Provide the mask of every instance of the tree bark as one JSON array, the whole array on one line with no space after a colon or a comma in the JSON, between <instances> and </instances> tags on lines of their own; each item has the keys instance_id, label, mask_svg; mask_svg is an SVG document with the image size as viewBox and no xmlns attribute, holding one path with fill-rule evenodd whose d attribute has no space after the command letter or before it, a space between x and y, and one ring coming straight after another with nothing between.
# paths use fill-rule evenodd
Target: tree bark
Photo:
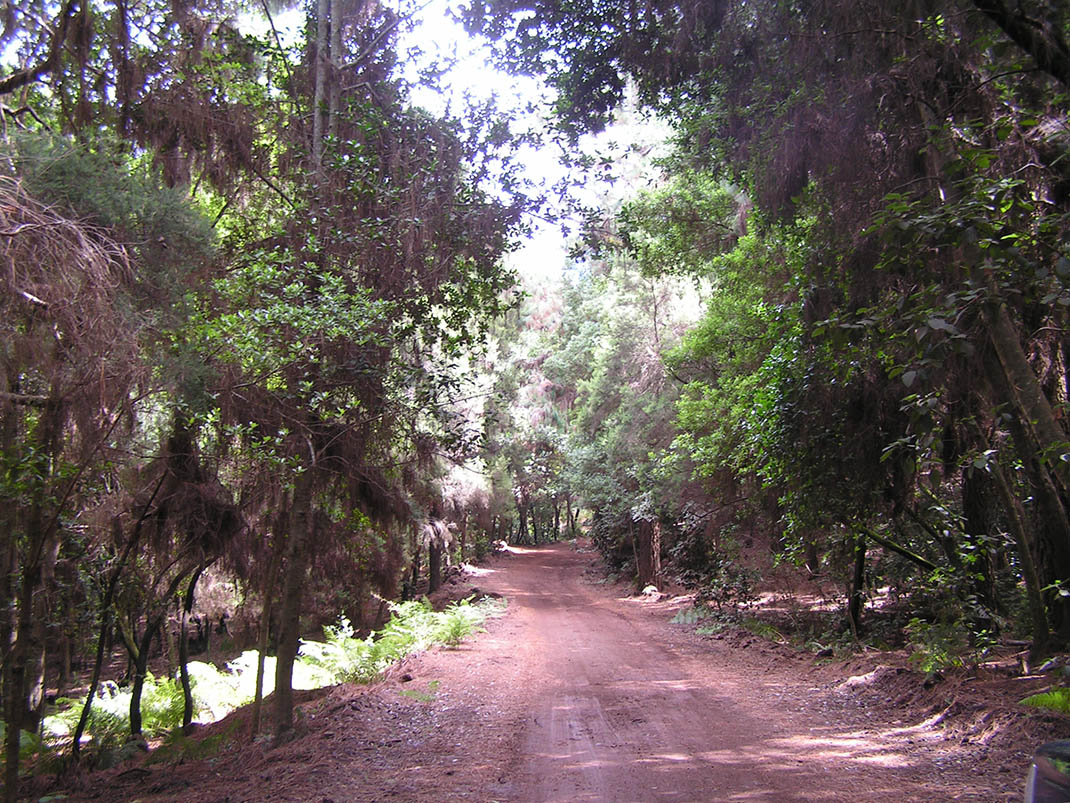
<instances>
[{"instance_id":1,"label":"tree bark","mask_svg":"<svg viewBox=\"0 0 1070 803\"><path fill-rule=\"evenodd\" d=\"M518 504L519 523L517 537L517 542L521 544L526 544L529 538L527 521L528 517L528 506L525 504Z\"/></svg>"},{"instance_id":2,"label":"tree bark","mask_svg":"<svg viewBox=\"0 0 1070 803\"><path fill-rule=\"evenodd\" d=\"M193 700L191 684L188 669L189 650L188 645L188 624L194 602L195 588L206 566L202 565L195 570L188 585L181 613L179 644L179 670L184 699L182 730L184 735L188 735L192 726L193 708Z\"/></svg>"},{"instance_id":3,"label":"tree bark","mask_svg":"<svg viewBox=\"0 0 1070 803\"><path fill-rule=\"evenodd\" d=\"M1068 448L1067 434L1056 419L1052 406L1025 355L1005 303L999 299L993 299L985 305L985 315L989 336L1003 374L992 378L998 387L1003 387L1018 418L1036 447L1035 451L1042 464L1058 479L1063 495L1070 489L1070 465L1060 457ZM1070 543L1064 546L1070 551Z\"/></svg>"},{"instance_id":4,"label":"tree bark","mask_svg":"<svg viewBox=\"0 0 1070 803\"><path fill-rule=\"evenodd\" d=\"M1024 514L1020 503L1014 495L999 463L993 463L990 468L998 492L1008 517L1008 525L1017 548L1027 593L1027 600L1033 632L1033 642L1030 652L1031 658L1036 658L1045 651L1050 640L1050 634L1041 592L1041 587L1028 536L1024 523Z\"/></svg>"},{"instance_id":5,"label":"tree bark","mask_svg":"<svg viewBox=\"0 0 1070 803\"><path fill-rule=\"evenodd\" d=\"M428 554L429 572L429 582L428 593L433 594L438 590L441 584L442 545L438 535L433 535L429 542Z\"/></svg>"},{"instance_id":6,"label":"tree bark","mask_svg":"<svg viewBox=\"0 0 1070 803\"><path fill-rule=\"evenodd\" d=\"M275 744L281 744L292 739L294 723L292 678L293 668L299 645L301 604L308 561L312 495L312 468L308 468L296 478L280 610L280 630L276 666L274 720L276 729Z\"/></svg>"},{"instance_id":7,"label":"tree bark","mask_svg":"<svg viewBox=\"0 0 1070 803\"><path fill-rule=\"evenodd\" d=\"M995 357L989 356L984 362L997 398L1007 404L1011 413L1008 424L1018 453L1028 473L1041 515L1032 538L1028 538L1041 584L1057 580L1065 580L1070 574L1070 515L1064 502L1070 487L1069 465L1060 457L1067 449L1066 433L1056 419L1052 407L1023 351L1005 304L991 301L985 309L989 335ZM1051 612L1061 632L1070 631L1070 607L1056 603ZM1043 538L1050 548L1039 551Z\"/></svg>"},{"instance_id":8,"label":"tree bark","mask_svg":"<svg viewBox=\"0 0 1070 803\"><path fill-rule=\"evenodd\" d=\"M327 100L326 96L329 53L329 26L330 4L329 0L316 0L316 27L314 89L312 116L313 129L312 134L312 149L313 168L318 178L322 178L323 162L324 128L324 107Z\"/></svg>"},{"instance_id":9,"label":"tree bark","mask_svg":"<svg viewBox=\"0 0 1070 803\"><path fill-rule=\"evenodd\" d=\"M1039 67L1066 86L1070 87L1070 49L1053 19L1036 20L1026 16L1019 5L1017 11L1012 11L1003 0L974 0L974 5L993 21L1008 37L1033 57ZM1055 17L1053 10L1050 16Z\"/></svg>"},{"instance_id":10,"label":"tree bark","mask_svg":"<svg viewBox=\"0 0 1070 803\"><path fill-rule=\"evenodd\" d=\"M341 35L342 25L341 0L329 0L329 42L328 95L328 115L327 132L329 139L334 140L338 134L338 127L341 95L340 76L342 61L342 39Z\"/></svg>"},{"instance_id":11,"label":"tree bark","mask_svg":"<svg viewBox=\"0 0 1070 803\"><path fill-rule=\"evenodd\" d=\"M637 522L635 542L636 546L637 576L639 587L644 588L649 585L656 585L659 566L654 554L654 545L660 534L655 534L654 523L645 519L641 519Z\"/></svg>"},{"instance_id":12,"label":"tree bark","mask_svg":"<svg viewBox=\"0 0 1070 803\"><path fill-rule=\"evenodd\" d=\"M857 640L861 624L861 616L864 600L864 590L865 562L867 549L866 536L860 533L856 536L855 547L855 559L852 577L850 596L848 604L848 617L852 632Z\"/></svg>"},{"instance_id":13,"label":"tree bark","mask_svg":"<svg viewBox=\"0 0 1070 803\"><path fill-rule=\"evenodd\" d=\"M129 712L131 737L136 738L142 738L142 716L140 706L144 682L147 675L147 664L152 641L163 622L164 614L158 614L148 619L144 633L139 641L137 654L134 660L135 664L133 680L131 688L131 698Z\"/></svg>"},{"instance_id":14,"label":"tree bark","mask_svg":"<svg viewBox=\"0 0 1070 803\"><path fill-rule=\"evenodd\" d=\"M250 741L255 740L260 731L262 717L265 670L265 661L269 643L270 627L274 601L274 592L281 562L284 537L283 517L278 517L275 528L272 555L264 586L258 638L257 674L250 728Z\"/></svg>"}]
</instances>

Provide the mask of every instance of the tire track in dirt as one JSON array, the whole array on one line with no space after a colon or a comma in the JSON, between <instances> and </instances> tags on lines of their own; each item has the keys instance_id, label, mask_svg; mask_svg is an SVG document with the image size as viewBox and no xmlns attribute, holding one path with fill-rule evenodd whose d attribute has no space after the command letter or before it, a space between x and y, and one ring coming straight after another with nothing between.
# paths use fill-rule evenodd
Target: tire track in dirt
<instances>
[{"instance_id":1,"label":"tire track in dirt","mask_svg":"<svg viewBox=\"0 0 1070 803\"><path fill-rule=\"evenodd\" d=\"M754 721L717 688L695 678L675 651L641 620L620 610L621 603L581 580L581 564L575 553L558 547L524 553L509 567L502 590L514 605L537 612L522 637L537 647L538 675L543 679L532 719L522 740L521 761L512 791L518 800L559 801L688 801L714 799L746 799L752 795L774 794L781 800L799 799L795 779L786 784L760 767L723 760L724 755L765 735L766 725Z\"/></svg>"}]
</instances>

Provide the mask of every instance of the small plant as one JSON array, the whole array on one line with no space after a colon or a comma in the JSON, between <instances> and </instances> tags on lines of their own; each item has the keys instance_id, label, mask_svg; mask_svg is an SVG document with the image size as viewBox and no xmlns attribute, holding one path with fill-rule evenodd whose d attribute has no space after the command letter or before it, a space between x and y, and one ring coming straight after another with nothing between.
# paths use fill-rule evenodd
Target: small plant
<instances>
[{"instance_id":1,"label":"small plant","mask_svg":"<svg viewBox=\"0 0 1070 803\"><path fill-rule=\"evenodd\" d=\"M696 624L705 619L715 616L715 612L708 606L704 604L697 604L689 608L682 609L675 614L669 622L673 624Z\"/></svg>"},{"instance_id":2,"label":"small plant","mask_svg":"<svg viewBox=\"0 0 1070 803\"><path fill-rule=\"evenodd\" d=\"M779 643L784 641L784 637L776 627L755 617L746 617L740 621L740 626L755 635L765 640Z\"/></svg>"},{"instance_id":3,"label":"small plant","mask_svg":"<svg viewBox=\"0 0 1070 803\"><path fill-rule=\"evenodd\" d=\"M1070 688L1060 687L1046 692L1035 694L1022 699L1019 703L1029 706L1053 711L1064 714L1070 714Z\"/></svg>"},{"instance_id":4,"label":"small plant","mask_svg":"<svg viewBox=\"0 0 1070 803\"><path fill-rule=\"evenodd\" d=\"M420 702L429 703L434 701L440 684L439 680L428 681L428 691L424 692L414 689L406 689L398 692L403 696L416 700Z\"/></svg>"},{"instance_id":5,"label":"small plant","mask_svg":"<svg viewBox=\"0 0 1070 803\"><path fill-rule=\"evenodd\" d=\"M131 690L118 687L114 682L105 682L93 702L86 730L97 748L118 746L127 740L130 728L129 714ZM183 692L177 681L170 678L155 678L150 672L145 679L141 697L142 731L145 736L157 736L181 725L184 706ZM76 727L86 700L80 699L61 698L56 702L62 709L45 719L44 730L47 738L52 741L62 741L70 738Z\"/></svg>"},{"instance_id":6,"label":"small plant","mask_svg":"<svg viewBox=\"0 0 1070 803\"><path fill-rule=\"evenodd\" d=\"M19 763L21 771L28 767L36 766L42 759L50 755L49 743L36 734L28 731L22 731L20 735L19 752ZM6 737L6 724L0 721L0 742ZM4 757L0 755L0 772L5 768Z\"/></svg>"},{"instance_id":7,"label":"small plant","mask_svg":"<svg viewBox=\"0 0 1070 803\"><path fill-rule=\"evenodd\" d=\"M966 634L967 630L960 622L944 623L939 622L929 623L916 617L911 619L905 629L913 651L909 659L912 664L919 670L930 676L951 668L961 667L965 664L964 657L969 650Z\"/></svg>"},{"instance_id":8,"label":"small plant","mask_svg":"<svg viewBox=\"0 0 1070 803\"><path fill-rule=\"evenodd\" d=\"M728 626L723 622L712 622L714 623L699 626L695 630L696 635L715 635L723 631Z\"/></svg>"},{"instance_id":9,"label":"small plant","mask_svg":"<svg viewBox=\"0 0 1070 803\"><path fill-rule=\"evenodd\" d=\"M744 567L726 555L719 555L713 566L713 570L699 591L698 599L703 602L712 604L720 611L729 610L736 611L754 601L758 597L755 588L758 578L757 573Z\"/></svg>"},{"instance_id":10,"label":"small plant","mask_svg":"<svg viewBox=\"0 0 1070 803\"><path fill-rule=\"evenodd\" d=\"M435 640L441 642L450 647L456 647L466 638L473 633L482 630L482 624L486 617L482 611L471 604L469 600L463 600L447 607L441 614L442 621L435 633Z\"/></svg>"}]
</instances>

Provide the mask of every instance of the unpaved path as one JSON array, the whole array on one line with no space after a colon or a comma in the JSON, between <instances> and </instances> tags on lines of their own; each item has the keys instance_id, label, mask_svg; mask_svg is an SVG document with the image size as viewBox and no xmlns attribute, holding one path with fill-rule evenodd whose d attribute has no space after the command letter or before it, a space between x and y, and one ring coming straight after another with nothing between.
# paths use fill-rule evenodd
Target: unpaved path
<instances>
[{"instance_id":1,"label":"unpaved path","mask_svg":"<svg viewBox=\"0 0 1070 803\"><path fill-rule=\"evenodd\" d=\"M668 624L672 602L622 596L585 573L593 555L558 546L510 551L475 580L480 589L508 598L508 614L488 624L488 631L456 650L436 649L407 662L382 683L369 688L339 687L302 705L301 738L278 750L227 742L211 757L166 768L142 767L113 771L76 800L194 800L206 803L289 800L341 803L348 801L613 801L910 801L1019 799L1022 765L978 762L978 745L951 743L927 722L895 721L890 713L865 707L851 684L827 683L808 661L758 639L748 646L695 637L687 628Z\"/></svg>"}]
</instances>

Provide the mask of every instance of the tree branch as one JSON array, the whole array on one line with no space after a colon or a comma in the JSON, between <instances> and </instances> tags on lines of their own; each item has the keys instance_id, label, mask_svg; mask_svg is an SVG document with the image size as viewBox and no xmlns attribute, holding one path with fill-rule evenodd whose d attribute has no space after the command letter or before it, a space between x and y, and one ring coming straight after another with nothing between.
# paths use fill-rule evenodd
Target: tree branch
<instances>
[{"instance_id":1,"label":"tree branch","mask_svg":"<svg viewBox=\"0 0 1070 803\"><path fill-rule=\"evenodd\" d=\"M58 63L64 45L66 41L70 22L76 12L78 5L77 0L66 0L58 16L48 54L44 59L36 65L16 72L0 80L0 95L8 94L26 85L35 81L52 71Z\"/></svg>"},{"instance_id":2,"label":"tree branch","mask_svg":"<svg viewBox=\"0 0 1070 803\"><path fill-rule=\"evenodd\" d=\"M4 391L0 391L0 400L11 402L15 404L36 407L43 407L49 402L49 397L42 395L35 395L15 393Z\"/></svg>"},{"instance_id":3,"label":"tree branch","mask_svg":"<svg viewBox=\"0 0 1070 803\"><path fill-rule=\"evenodd\" d=\"M878 544L922 567L930 571L934 571L938 568L934 563L904 547L880 535L868 528L859 528L862 533Z\"/></svg>"},{"instance_id":4,"label":"tree branch","mask_svg":"<svg viewBox=\"0 0 1070 803\"><path fill-rule=\"evenodd\" d=\"M1052 22L1034 20L1022 13L1010 11L1004 0L973 0L975 6L987 16L1013 41L1034 58L1038 66L1065 85L1070 87L1070 50L1060 31Z\"/></svg>"}]
</instances>

